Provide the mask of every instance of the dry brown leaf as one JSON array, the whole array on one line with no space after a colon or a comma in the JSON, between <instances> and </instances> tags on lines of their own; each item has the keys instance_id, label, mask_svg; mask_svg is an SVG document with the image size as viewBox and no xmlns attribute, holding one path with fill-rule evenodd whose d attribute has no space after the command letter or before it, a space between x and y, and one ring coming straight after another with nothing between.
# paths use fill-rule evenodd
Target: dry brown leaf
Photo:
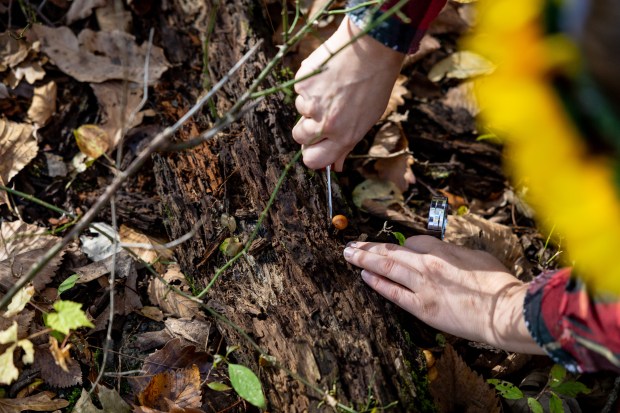
<instances>
[{"instance_id":1,"label":"dry brown leaf","mask_svg":"<svg viewBox=\"0 0 620 413\"><path fill-rule=\"evenodd\" d=\"M70 343L61 348L56 338L49 336L49 342L50 346L49 349L52 356L57 366L67 373L69 373L69 370L67 366L67 362L72 360L69 352L72 346Z\"/></svg>"},{"instance_id":2,"label":"dry brown leaf","mask_svg":"<svg viewBox=\"0 0 620 413\"><path fill-rule=\"evenodd\" d=\"M142 123L143 117L143 113L139 112L131 119L129 119L132 112L139 104L142 98L142 87L138 87L137 84L131 84L127 86L126 95L126 103L122 106L124 90L123 82L117 81L110 81L99 84L90 84L104 114L103 120L100 126L107 134L109 141L109 151L115 149L122 136L123 126L126 131ZM125 124L130 121L130 124Z\"/></svg>"},{"instance_id":3,"label":"dry brown leaf","mask_svg":"<svg viewBox=\"0 0 620 413\"><path fill-rule=\"evenodd\" d=\"M32 160L36 157L38 149L37 141L33 133L33 129L32 125L12 122L4 119L0 119L0 156L2 160L0 163L0 185L6 186L14 176ZM0 191L0 205L5 204L7 200L5 191Z\"/></svg>"},{"instance_id":4,"label":"dry brown leaf","mask_svg":"<svg viewBox=\"0 0 620 413\"><path fill-rule=\"evenodd\" d=\"M474 94L474 83L470 81L462 83L459 85L448 90L441 102L446 106L457 109L461 108L466 110L470 113L472 117L476 117L480 113L480 108Z\"/></svg>"},{"instance_id":5,"label":"dry brown leaf","mask_svg":"<svg viewBox=\"0 0 620 413\"><path fill-rule=\"evenodd\" d=\"M98 409L93 403L88 392L84 389L82 389L81 397L76 404L73 411L76 413L127 413L131 412L131 407L124 401L116 390L107 388L107 387L99 385L97 388L97 395L102 406L102 409Z\"/></svg>"},{"instance_id":6,"label":"dry brown leaf","mask_svg":"<svg viewBox=\"0 0 620 413\"><path fill-rule=\"evenodd\" d=\"M108 1L106 6L98 7L95 11L98 25L101 30L110 32L116 30L127 32L130 32L132 24L132 13L123 8L117 12L117 8L114 1Z\"/></svg>"},{"instance_id":7,"label":"dry brown leaf","mask_svg":"<svg viewBox=\"0 0 620 413\"><path fill-rule=\"evenodd\" d=\"M143 306L139 311L140 314L146 317L155 321L160 322L164 320L164 315L162 311L162 310L157 307L151 306Z\"/></svg>"},{"instance_id":8,"label":"dry brown leaf","mask_svg":"<svg viewBox=\"0 0 620 413\"><path fill-rule=\"evenodd\" d=\"M368 155L375 158L382 158L387 157L394 153L402 150L408 148L408 142L400 125L393 122L388 122L382 126L373 139L373 143L369 150Z\"/></svg>"},{"instance_id":9,"label":"dry brown leaf","mask_svg":"<svg viewBox=\"0 0 620 413\"><path fill-rule=\"evenodd\" d=\"M431 53L441 48L440 42L434 37L427 33L422 39L419 46L417 53L407 55L403 63L403 68L405 68L420 60Z\"/></svg>"},{"instance_id":10,"label":"dry brown leaf","mask_svg":"<svg viewBox=\"0 0 620 413\"><path fill-rule=\"evenodd\" d=\"M439 376L430 385L430 391L441 413L461 412L466 413L500 413L500 404L494 390L487 384L485 380L467 366L450 344L446 344L443 354L435 364Z\"/></svg>"},{"instance_id":11,"label":"dry brown leaf","mask_svg":"<svg viewBox=\"0 0 620 413\"><path fill-rule=\"evenodd\" d=\"M143 375L135 377L129 382L135 394L141 392L148 384L152 376L173 369L182 369L194 366L195 364L203 377L212 370L211 356L207 352L196 351L196 347L192 345L187 346L183 346L181 338L176 338L167 342L163 348L146 357L145 361L142 367Z\"/></svg>"},{"instance_id":12,"label":"dry brown leaf","mask_svg":"<svg viewBox=\"0 0 620 413\"><path fill-rule=\"evenodd\" d=\"M6 398L0 398L0 413L19 413L27 410L38 411L53 411L57 409L61 409L69 405L68 401L61 399L52 400L55 394L49 391L45 391L35 395L23 398L10 399Z\"/></svg>"},{"instance_id":13,"label":"dry brown leaf","mask_svg":"<svg viewBox=\"0 0 620 413\"><path fill-rule=\"evenodd\" d=\"M356 206L361 209L364 203L368 200L388 206L397 203L402 203L404 199L402 193L396 185L392 182L373 179L367 179L355 187L352 194L353 201Z\"/></svg>"},{"instance_id":14,"label":"dry brown leaf","mask_svg":"<svg viewBox=\"0 0 620 413\"><path fill-rule=\"evenodd\" d=\"M431 24L429 30L430 34L439 34L454 33L461 34L470 28L469 24L461 18L460 14L456 8L461 8L449 1L437 17Z\"/></svg>"},{"instance_id":15,"label":"dry brown leaf","mask_svg":"<svg viewBox=\"0 0 620 413\"><path fill-rule=\"evenodd\" d=\"M72 24L76 21L89 17L92 13L94 8L105 6L108 1L106 0L73 0L69 9L66 15L66 21L68 25ZM110 3L114 3L112 0Z\"/></svg>"},{"instance_id":16,"label":"dry brown leaf","mask_svg":"<svg viewBox=\"0 0 620 413\"><path fill-rule=\"evenodd\" d=\"M393 158L386 158L377 160L374 167L377 172L378 176L381 180L385 180L393 182L402 192L406 191L410 185L416 182L415 177L411 168L414 163L414 156L408 153L404 153Z\"/></svg>"},{"instance_id":17,"label":"dry brown leaf","mask_svg":"<svg viewBox=\"0 0 620 413\"><path fill-rule=\"evenodd\" d=\"M9 84L12 88L16 88L21 80L24 79L30 84L34 84L35 82L44 78L46 72L38 61L32 60L28 60L21 63L16 67L13 70L7 80Z\"/></svg>"},{"instance_id":18,"label":"dry brown leaf","mask_svg":"<svg viewBox=\"0 0 620 413\"><path fill-rule=\"evenodd\" d=\"M170 249L163 247L162 243L161 243L155 239L130 228L122 224L119 232L122 244L144 244L149 245L155 249L150 249L134 247L128 247L128 249L144 262L152 264L160 258L167 260L172 259L172 252Z\"/></svg>"},{"instance_id":19,"label":"dry brown leaf","mask_svg":"<svg viewBox=\"0 0 620 413\"><path fill-rule=\"evenodd\" d=\"M448 199L448 203L454 212L455 211L460 207L463 206L467 206L467 204L466 200L462 197L458 195L452 193L446 190L440 189L437 191L442 195L444 196Z\"/></svg>"},{"instance_id":20,"label":"dry brown leaf","mask_svg":"<svg viewBox=\"0 0 620 413\"><path fill-rule=\"evenodd\" d=\"M393 122L389 122L382 126L375 136L371 147L368 154L373 157L383 159L379 159L374 163L374 168L380 180L385 181L393 182L402 193L412 184L415 183L415 177L411 169L414 160L412 155L408 153L402 153L394 157L395 153L407 151L409 144L399 124Z\"/></svg>"},{"instance_id":21,"label":"dry brown leaf","mask_svg":"<svg viewBox=\"0 0 620 413\"><path fill-rule=\"evenodd\" d=\"M57 87L55 81L50 81L50 82L42 86L34 88L34 92L31 105L27 112L29 119L33 121L39 127L44 126L55 112L56 110L56 105Z\"/></svg>"},{"instance_id":22,"label":"dry brown leaf","mask_svg":"<svg viewBox=\"0 0 620 413\"><path fill-rule=\"evenodd\" d=\"M152 304L158 306L165 312L173 315L179 318L190 318L195 317L202 318L203 316L200 310L200 305L198 302L182 296L169 289L168 286L157 278L153 278L149 283L148 292L149 297ZM189 288L186 282L185 278L177 264L173 264L168 267L167 272L162 276L168 283L174 285L182 291L189 293Z\"/></svg>"},{"instance_id":23,"label":"dry brown leaf","mask_svg":"<svg viewBox=\"0 0 620 413\"><path fill-rule=\"evenodd\" d=\"M25 60L28 55L30 48L29 44L23 39L18 40L13 37L9 31L0 33L0 73L8 69L16 66Z\"/></svg>"},{"instance_id":24,"label":"dry brown leaf","mask_svg":"<svg viewBox=\"0 0 620 413\"><path fill-rule=\"evenodd\" d=\"M178 319L170 317L171 318L166 319L165 324L167 331L174 337L179 337L190 343L195 345L200 349L206 349L210 335L212 326L211 323L202 320Z\"/></svg>"},{"instance_id":25,"label":"dry brown leaf","mask_svg":"<svg viewBox=\"0 0 620 413\"><path fill-rule=\"evenodd\" d=\"M45 229L19 221L3 222L0 226L0 284L6 288L12 287L20 277L28 273L33 264L54 245L60 241L59 237L48 235ZM50 282L62 258L61 252L33 279L35 290L40 291Z\"/></svg>"},{"instance_id":26,"label":"dry brown leaf","mask_svg":"<svg viewBox=\"0 0 620 413\"><path fill-rule=\"evenodd\" d=\"M108 80L121 80L125 79L139 84L143 83L145 57L148 46L145 41L140 47L135 44L135 37L122 32L95 32L89 29L83 30L77 38L67 26L55 28L34 24L28 36L41 41L41 50L48 55L59 69L81 82L98 83ZM148 84L154 84L169 66L162 49L154 45L151 50L148 78ZM122 50L123 46L127 46L127 50ZM125 55L129 61L125 61Z\"/></svg>"},{"instance_id":27,"label":"dry brown leaf","mask_svg":"<svg viewBox=\"0 0 620 413\"><path fill-rule=\"evenodd\" d=\"M512 231L510 227L487 220L477 215L471 213L462 216L450 215L448 219L445 236L445 240L472 249L487 251L503 263L515 276L520 277L528 271L529 266L518 238Z\"/></svg>"},{"instance_id":28,"label":"dry brown leaf","mask_svg":"<svg viewBox=\"0 0 620 413\"><path fill-rule=\"evenodd\" d=\"M164 411L168 411L169 407L166 399L172 401L179 407L190 407L199 408L202 404L201 384L200 371L195 364L190 367L176 370L169 370L156 374L151 380L145 389L138 396L138 400L142 406L154 408Z\"/></svg>"},{"instance_id":29,"label":"dry brown leaf","mask_svg":"<svg viewBox=\"0 0 620 413\"><path fill-rule=\"evenodd\" d=\"M400 74L397 79L392 90L387 106L380 120L384 120L401 105L404 104L404 99L410 97L409 91L404 85L408 79L405 75Z\"/></svg>"},{"instance_id":30,"label":"dry brown leaf","mask_svg":"<svg viewBox=\"0 0 620 413\"><path fill-rule=\"evenodd\" d=\"M57 365L55 360L50 351L50 346L44 344L36 347L36 356L34 362L34 368L40 371L40 375L51 387L65 388L82 384L82 372L79 363L69 357L65 360L68 371L64 371Z\"/></svg>"},{"instance_id":31,"label":"dry brown leaf","mask_svg":"<svg viewBox=\"0 0 620 413\"><path fill-rule=\"evenodd\" d=\"M428 78L436 83L445 77L448 78L465 79L492 73L495 69L495 65L491 62L478 54L468 51L458 51L435 64L429 72Z\"/></svg>"}]
</instances>

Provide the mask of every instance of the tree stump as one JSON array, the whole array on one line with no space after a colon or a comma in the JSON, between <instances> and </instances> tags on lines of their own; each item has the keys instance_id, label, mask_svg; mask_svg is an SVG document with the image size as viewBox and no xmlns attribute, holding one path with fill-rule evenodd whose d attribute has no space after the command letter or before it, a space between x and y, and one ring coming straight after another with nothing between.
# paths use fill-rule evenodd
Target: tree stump
<instances>
[{"instance_id":1,"label":"tree stump","mask_svg":"<svg viewBox=\"0 0 620 413\"><path fill-rule=\"evenodd\" d=\"M327 213L325 173L310 171L299 162L290 171L248 255L226 271L210 291L207 298L208 304L241 328L282 365L302 376L324 391L335 389L334 397L341 403L357 407L367 402L369 393L383 406L398 400L394 411L422 411L428 394L416 377L423 377L420 351L404 338L408 336L397 320L399 310L368 288L359 277L359 270L348 266L342 257L343 239L330 225ZM237 225L234 235L243 240L253 229L283 169L299 148L290 136L295 117L294 106L276 95L270 97L217 138L193 150L155 155L154 162L162 210L170 237L176 238L187 232L203 217L207 219L194 238L176 251L185 274L206 285L225 260L217 248L230 231L219 223L224 212L234 217ZM220 3L208 50L210 76L217 81L255 44L268 26L259 1L235 0ZM242 348L234 353L237 359L259 374L268 398L270 412L318 411L323 397L279 369L257 366L258 356L234 328L222 323L218 326L230 345L237 344ZM216 105L221 115L239 98L274 53L268 32L262 47L217 96ZM263 86L267 88L276 84L270 77Z\"/></svg>"}]
</instances>

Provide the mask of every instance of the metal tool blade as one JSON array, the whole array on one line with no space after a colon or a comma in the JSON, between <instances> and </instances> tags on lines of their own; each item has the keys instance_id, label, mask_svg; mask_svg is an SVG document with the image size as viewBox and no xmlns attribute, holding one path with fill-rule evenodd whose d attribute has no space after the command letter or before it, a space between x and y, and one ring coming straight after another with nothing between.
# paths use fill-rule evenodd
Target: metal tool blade
<instances>
[{"instance_id":1,"label":"metal tool blade","mask_svg":"<svg viewBox=\"0 0 620 413\"><path fill-rule=\"evenodd\" d=\"M331 175L331 167L329 164L326 168L327 180L327 189L328 209L330 222L333 216L332 201L332 196Z\"/></svg>"}]
</instances>

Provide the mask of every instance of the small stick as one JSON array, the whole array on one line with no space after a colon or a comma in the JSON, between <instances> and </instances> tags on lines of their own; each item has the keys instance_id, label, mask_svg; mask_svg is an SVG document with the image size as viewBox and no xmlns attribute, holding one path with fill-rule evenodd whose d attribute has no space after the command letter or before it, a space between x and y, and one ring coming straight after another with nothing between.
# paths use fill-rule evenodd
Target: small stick
<instances>
[{"instance_id":1,"label":"small stick","mask_svg":"<svg viewBox=\"0 0 620 413\"><path fill-rule=\"evenodd\" d=\"M332 197L331 176L331 167L329 164L326 168L327 178L328 199L328 206L329 218L331 222L331 220L333 215L332 202Z\"/></svg>"}]
</instances>

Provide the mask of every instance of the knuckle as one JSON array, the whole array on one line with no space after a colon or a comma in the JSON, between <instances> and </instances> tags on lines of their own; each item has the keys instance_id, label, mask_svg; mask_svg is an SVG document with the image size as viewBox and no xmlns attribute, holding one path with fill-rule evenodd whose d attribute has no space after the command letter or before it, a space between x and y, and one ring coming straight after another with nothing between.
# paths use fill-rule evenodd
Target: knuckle
<instances>
[{"instance_id":1,"label":"knuckle","mask_svg":"<svg viewBox=\"0 0 620 413\"><path fill-rule=\"evenodd\" d=\"M380 273L384 275L386 275L391 274L394 269L395 265L395 261L392 258L382 259L379 265Z\"/></svg>"},{"instance_id":2,"label":"knuckle","mask_svg":"<svg viewBox=\"0 0 620 413\"><path fill-rule=\"evenodd\" d=\"M441 259L433 255L426 254L422 256L422 261L425 271L429 273L442 273L445 269L445 262Z\"/></svg>"},{"instance_id":3,"label":"knuckle","mask_svg":"<svg viewBox=\"0 0 620 413\"><path fill-rule=\"evenodd\" d=\"M387 292L387 298L391 301L398 304L401 303L403 295L402 294L402 290L396 286L391 286Z\"/></svg>"}]
</instances>

